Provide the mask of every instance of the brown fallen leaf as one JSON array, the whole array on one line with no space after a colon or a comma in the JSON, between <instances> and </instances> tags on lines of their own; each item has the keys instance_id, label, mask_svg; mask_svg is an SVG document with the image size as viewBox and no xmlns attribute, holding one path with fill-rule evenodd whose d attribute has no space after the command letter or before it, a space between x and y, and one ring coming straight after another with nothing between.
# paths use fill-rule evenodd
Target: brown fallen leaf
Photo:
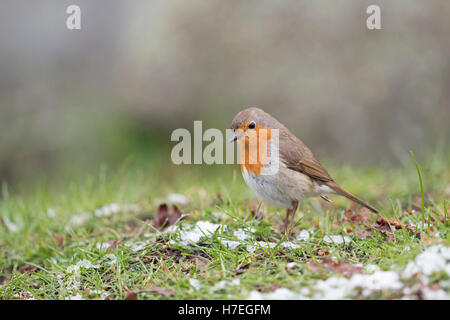
<instances>
[{"instance_id":1,"label":"brown fallen leaf","mask_svg":"<svg viewBox=\"0 0 450 320\"><path fill-rule=\"evenodd\" d=\"M58 246L62 246L64 241L64 235L57 234L56 232L52 231L51 234Z\"/></svg>"},{"instance_id":2,"label":"brown fallen leaf","mask_svg":"<svg viewBox=\"0 0 450 320\"><path fill-rule=\"evenodd\" d=\"M166 204L161 204L157 210L157 214L154 220L153 224L155 228L162 229L174 224L181 217L182 213L182 211L180 211L176 205L172 205L172 210L170 213L168 207Z\"/></svg>"},{"instance_id":3,"label":"brown fallen leaf","mask_svg":"<svg viewBox=\"0 0 450 320\"><path fill-rule=\"evenodd\" d=\"M143 291L148 292L158 293L165 296L174 296L175 294L175 292L166 288L161 287L151 284Z\"/></svg>"},{"instance_id":4,"label":"brown fallen leaf","mask_svg":"<svg viewBox=\"0 0 450 320\"><path fill-rule=\"evenodd\" d=\"M382 216L378 216L375 223L373 225L374 228L378 231L385 234L388 238L389 240L393 240L393 232L391 228L391 226L395 228L396 229L405 229L412 233L413 233L418 237L420 236L420 232L415 227L408 225L403 224L394 219L390 220L388 220Z\"/></svg>"},{"instance_id":5,"label":"brown fallen leaf","mask_svg":"<svg viewBox=\"0 0 450 320\"><path fill-rule=\"evenodd\" d=\"M370 222L372 217L373 213L366 208L361 208L358 212L351 210L350 209L345 212L343 221L348 224L352 224L355 226L362 224L366 224Z\"/></svg>"},{"instance_id":6,"label":"brown fallen leaf","mask_svg":"<svg viewBox=\"0 0 450 320\"><path fill-rule=\"evenodd\" d=\"M343 220L344 224L353 225L354 232L352 228L347 228L346 232L350 234L355 234L357 238L362 239L367 238L371 236L372 230L366 225L371 221L373 213L365 208L361 208L358 212L349 209L345 212ZM334 223L336 227L340 224L335 221Z\"/></svg>"},{"instance_id":7,"label":"brown fallen leaf","mask_svg":"<svg viewBox=\"0 0 450 320\"><path fill-rule=\"evenodd\" d=\"M18 271L23 274L24 273L32 273L36 271L37 271L37 267L35 267L27 264L25 265L24 265L20 267L19 267Z\"/></svg>"},{"instance_id":8,"label":"brown fallen leaf","mask_svg":"<svg viewBox=\"0 0 450 320\"><path fill-rule=\"evenodd\" d=\"M125 300L138 300L138 294L135 292L127 292L126 295Z\"/></svg>"},{"instance_id":9,"label":"brown fallen leaf","mask_svg":"<svg viewBox=\"0 0 450 320\"><path fill-rule=\"evenodd\" d=\"M329 257L325 257L320 259L321 263L313 262L314 261L309 261L306 266L312 271L316 273L320 274L324 272L330 272L337 273L345 275L350 276L356 273L360 273L363 271L363 267L354 265L343 261L333 262Z\"/></svg>"}]
</instances>

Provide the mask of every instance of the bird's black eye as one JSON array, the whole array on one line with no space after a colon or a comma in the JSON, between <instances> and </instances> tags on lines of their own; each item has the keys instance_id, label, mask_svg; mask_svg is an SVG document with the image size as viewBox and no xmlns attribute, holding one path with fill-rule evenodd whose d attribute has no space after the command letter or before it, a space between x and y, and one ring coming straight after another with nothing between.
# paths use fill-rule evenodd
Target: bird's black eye
<instances>
[{"instance_id":1,"label":"bird's black eye","mask_svg":"<svg viewBox=\"0 0 450 320\"><path fill-rule=\"evenodd\" d=\"M248 126L249 129L254 129L255 127L255 122L252 121Z\"/></svg>"}]
</instances>

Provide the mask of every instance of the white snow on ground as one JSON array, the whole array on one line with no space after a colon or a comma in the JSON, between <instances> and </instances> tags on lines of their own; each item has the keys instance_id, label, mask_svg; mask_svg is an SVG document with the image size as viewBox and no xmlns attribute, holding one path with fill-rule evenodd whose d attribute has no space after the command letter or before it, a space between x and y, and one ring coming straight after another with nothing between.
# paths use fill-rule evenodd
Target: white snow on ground
<instances>
[{"instance_id":1,"label":"white snow on ground","mask_svg":"<svg viewBox=\"0 0 450 320\"><path fill-rule=\"evenodd\" d=\"M244 230L243 229L239 229L235 231L234 230L233 235L239 240L245 240L251 238L251 235Z\"/></svg>"},{"instance_id":2,"label":"white snow on ground","mask_svg":"<svg viewBox=\"0 0 450 320\"><path fill-rule=\"evenodd\" d=\"M55 218L56 216L56 211L54 209L50 208L47 210L47 216L50 218Z\"/></svg>"},{"instance_id":3,"label":"white snow on ground","mask_svg":"<svg viewBox=\"0 0 450 320\"><path fill-rule=\"evenodd\" d=\"M82 225L94 217L108 217L115 214L122 212L136 212L139 210L139 206L135 204L122 204L110 203L112 204L107 204L95 210L94 209L94 213L89 212L85 212L77 215L73 215L68 223L73 227Z\"/></svg>"},{"instance_id":4,"label":"white snow on ground","mask_svg":"<svg viewBox=\"0 0 450 320\"><path fill-rule=\"evenodd\" d=\"M251 253L255 252L257 248L258 250L260 246L261 247L265 249L272 248L276 246L278 244L273 242L258 241L257 244L253 245L248 245L247 247L247 251Z\"/></svg>"},{"instance_id":5,"label":"white snow on ground","mask_svg":"<svg viewBox=\"0 0 450 320\"><path fill-rule=\"evenodd\" d=\"M90 293L93 294L100 295L100 300L105 300L110 294L109 292L100 290L91 290Z\"/></svg>"},{"instance_id":6,"label":"white snow on ground","mask_svg":"<svg viewBox=\"0 0 450 320\"><path fill-rule=\"evenodd\" d=\"M125 243L124 245L130 247L133 252L138 252L143 250L147 248L147 246L153 242L152 240L149 240L142 242Z\"/></svg>"},{"instance_id":7,"label":"white snow on ground","mask_svg":"<svg viewBox=\"0 0 450 320\"><path fill-rule=\"evenodd\" d=\"M179 194L171 193L173 194L169 194L167 199L169 203L178 204L184 205L188 203L189 201L189 199L185 196L183 194Z\"/></svg>"},{"instance_id":8,"label":"white snow on ground","mask_svg":"<svg viewBox=\"0 0 450 320\"><path fill-rule=\"evenodd\" d=\"M225 219L229 217L228 215L222 212L218 211L213 211L215 212L211 212L211 215L217 219L221 220Z\"/></svg>"},{"instance_id":9,"label":"white snow on ground","mask_svg":"<svg viewBox=\"0 0 450 320\"><path fill-rule=\"evenodd\" d=\"M200 283L198 279L193 278L189 279L189 281L190 284L194 289L199 290L203 287Z\"/></svg>"},{"instance_id":10,"label":"white snow on ground","mask_svg":"<svg viewBox=\"0 0 450 320\"><path fill-rule=\"evenodd\" d=\"M222 227L222 225L213 223L206 221L198 221L194 226L194 227L189 230L181 230L180 233L181 244L186 246L191 243L195 243L199 242L201 238L205 236L209 236L215 233L217 229ZM223 226L225 231L227 226Z\"/></svg>"},{"instance_id":11,"label":"white snow on ground","mask_svg":"<svg viewBox=\"0 0 450 320\"><path fill-rule=\"evenodd\" d=\"M79 226L84 224L84 223L92 218L92 214L88 212L84 212L84 213L77 215L72 216L69 223L72 226Z\"/></svg>"},{"instance_id":12,"label":"white snow on ground","mask_svg":"<svg viewBox=\"0 0 450 320\"><path fill-rule=\"evenodd\" d=\"M65 298L65 300L83 300L82 295L80 294L75 294L77 295L72 295Z\"/></svg>"},{"instance_id":13,"label":"white snow on ground","mask_svg":"<svg viewBox=\"0 0 450 320\"><path fill-rule=\"evenodd\" d=\"M105 252L109 249L110 245L108 243L104 243L100 242L98 243L96 243L96 247L99 252Z\"/></svg>"},{"instance_id":14,"label":"white snow on ground","mask_svg":"<svg viewBox=\"0 0 450 320\"><path fill-rule=\"evenodd\" d=\"M202 237L207 237L212 235L215 231L223 225L212 223L208 221L199 221L192 227L187 226L187 230L180 230L180 241L171 240L171 244L180 244L186 246L192 243L198 243ZM257 231L251 227L249 230L239 229L234 231L233 236L238 239L236 240L221 239L221 243L233 250L241 245L245 245L248 252L252 253L262 248L265 249L274 248L277 244L277 242L272 242L258 241L251 244L248 243L252 237L252 233ZM337 235L339 236L331 236L323 240L336 243L347 243L351 241L350 237ZM285 241L279 245L282 248L296 249L302 246L298 243ZM310 238L311 232L307 230L303 230L297 238L298 242L306 240ZM164 234L173 233L179 229L178 225L172 225L161 233ZM143 250L144 246L135 249ZM226 230L226 225L224 225L224 233Z\"/></svg>"},{"instance_id":15,"label":"white snow on ground","mask_svg":"<svg viewBox=\"0 0 450 320\"><path fill-rule=\"evenodd\" d=\"M105 258L109 260L109 261L106 262L107 265L113 265L117 263L117 257L113 254L107 254L106 253Z\"/></svg>"},{"instance_id":16,"label":"white snow on ground","mask_svg":"<svg viewBox=\"0 0 450 320\"><path fill-rule=\"evenodd\" d=\"M421 280L424 285L428 282L427 277L436 272L445 272L450 275L450 248L438 244L427 249L416 257L415 260L410 262L403 271L398 272L392 271L382 271L377 267L372 265L366 266L366 272L373 272L370 274L356 274L349 278L334 276L324 280L317 280L313 286L303 288L299 293L286 288L281 288L269 293L261 293L255 290L251 291L247 299L251 300L270 299L292 300L299 299L345 299L357 296L360 289L362 295L366 297L381 290L402 291L406 296L415 292L420 288L420 284L410 287L406 286L401 279L407 279L417 274L421 274ZM434 290L423 286L422 291L424 299L450 299L450 295L441 289Z\"/></svg>"},{"instance_id":17,"label":"white snow on ground","mask_svg":"<svg viewBox=\"0 0 450 320\"><path fill-rule=\"evenodd\" d=\"M352 240L351 238L347 236L337 235L333 235L329 236L327 235L323 237L323 240L327 243L341 244L343 243L347 244L351 242Z\"/></svg>"},{"instance_id":18,"label":"white snow on ground","mask_svg":"<svg viewBox=\"0 0 450 320\"><path fill-rule=\"evenodd\" d=\"M111 203L113 204L109 204L95 210L95 216L100 217L105 216L107 217L113 215L111 214L116 214L120 212L121 210L121 206L115 203Z\"/></svg>"},{"instance_id":19,"label":"white snow on ground","mask_svg":"<svg viewBox=\"0 0 450 320\"><path fill-rule=\"evenodd\" d=\"M80 285L81 271L82 268L87 269L97 269L101 266L98 264L93 264L90 260L84 259L79 261L75 264L71 265L66 268L66 273L69 277L65 277L63 274L57 275L58 281L61 287L67 296L64 298L67 300L82 300L83 298L80 293L75 294L73 293L81 289ZM117 257L113 254L106 254L104 263L109 266L117 263ZM103 291L97 291L95 290L90 292L92 293L100 295L100 299L104 300L108 297L110 293Z\"/></svg>"},{"instance_id":20,"label":"white snow on ground","mask_svg":"<svg viewBox=\"0 0 450 320\"><path fill-rule=\"evenodd\" d=\"M417 273L422 274L421 280L428 282L427 277L436 272L443 270L450 276L450 247L446 247L441 245L436 245L429 248L417 256L414 261L409 262L402 275L408 278L412 276Z\"/></svg>"},{"instance_id":21,"label":"white snow on ground","mask_svg":"<svg viewBox=\"0 0 450 320\"><path fill-rule=\"evenodd\" d=\"M251 291L247 299L248 300L295 300L304 299L304 297L286 288L279 288L274 291L269 293L261 293L255 290Z\"/></svg>"},{"instance_id":22,"label":"white snow on ground","mask_svg":"<svg viewBox=\"0 0 450 320\"><path fill-rule=\"evenodd\" d=\"M450 275L450 248L440 245L435 245L422 252L401 271L383 271L376 265L364 265L364 273L356 274L349 278L341 276L334 276L324 280L317 280L312 287L304 288L299 292L294 292L286 288L280 288L271 293L261 293L257 291L251 291L248 299L344 299L362 295L367 297L381 290L387 290L396 292L402 291L406 299L409 294L415 295L419 289L425 299L450 299L450 295L442 289L435 290L425 287L428 282L428 277L435 272L443 271ZM250 233L242 228L233 232L233 236L239 240L221 240L222 244L232 249L244 244L248 252L252 253L257 250L274 248L278 243L259 241L252 243ZM211 236L221 225L203 221L199 221L189 229L180 231L180 244L185 245L199 242L203 236ZM312 232L303 229L297 237L296 242L285 241L279 245L282 248L296 249L301 247L300 243L311 239ZM351 237L339 235L328 235L323 238L324 242L336 244L347 244L352 241ZM403 281L411 278L417 274L419 275L420 283L411 287L406 286ZM220 281L215 287L216 289L228 284ZM173 227L172 231L176 231L177 227ZM288 268L296 267L292 264ZM226 226L224 226L224 232L226 232Z\"/></svg>"},{"instance_id":23,"label":"white snow on ground","mask_svg":"<svg viewBox=\"0 0 450 320\"><path fill-rule=\"evenodd\" d=\"M79 261L74 265L67 267L66 272L69 273L74 273L79 272L80 268L90 269L93 268L99 268L99 265L97 265L91 264L93 263L88 260L84 259Z\"/></svg>"},{"instance_id":24,"label":"white snow on ground","mask_svg":"<svg viewBox=\"0 0 450 320\"><path fill-rule=\"evenodd\" d=\"M3 221L5 225L10 232L15 233L23 229L24 226L22 222L18 221L14 221L14 222L9 219L8 216L4 215L3 216Z\"/></svg>"},{"instance_id":25,"label":"white snow on ground","mask_svg":"<svg viewBox=\"0 0 450 320\"><path fill-rule=\"evenodd\" d=\"M213 292L219 290L224 289L229 286L239 286L240 284L240 279L238 278L236 278L231 281L227 281L223 280L215 284L211 290L211 292Z\"/></svg>"},{"instance_id":26,"label":"white snow on ground","mask_svg":"<svg viewBox=\"0 0 450 320\"><path fill-rule=\"evenodd\" d=\"M221 240L221 242L224 246L228 247L232 250L236 249L236 248L242 244L242 243L238 241L228 240Z\"/></svg>"},{"instance_id":27,"label":"white snow on ground","mask_svg":"<svg viewBox=\"0 0 450 320\"><path fill-rule=\"evenodd\" d=\"M302 230L298 235L296 239L298 240L296 241L308 241L310 239L310 235L311 236L309 231L307 230Z\"/></svg>"}]
</instances>

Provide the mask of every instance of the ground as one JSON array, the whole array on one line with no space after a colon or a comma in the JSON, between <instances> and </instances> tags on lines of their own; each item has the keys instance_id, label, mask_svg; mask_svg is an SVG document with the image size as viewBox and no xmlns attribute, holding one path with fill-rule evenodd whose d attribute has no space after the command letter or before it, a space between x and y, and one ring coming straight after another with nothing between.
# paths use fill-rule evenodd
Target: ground
<instances>
[{"instance_id":1,"label":"ground","mask_svg":"<svg viewBox=\"0 0 450 320\"><path fill-rule=\"evenodd\" d=\"M7 299L327 299L331 298L372 299L450 299L450 259L448 215L450 192L450 157L435 157L423 161L420 166L424 185L424 213L418 175L413 161L395 169L387 167L357 168L349 166L328 165L329 171L342 186L378 208L381 215L374 215L343 198L332 197L332 204L316 198L301 203L291 236L287 238L280 232L285 212L259 202L243 181L238 166L210 167L181 166L167 172L159 166L125 166L117 171L101 169L99 174L76 180L59 181L58 186L43 184L27 192L13 190L4 184L0 204L0 299Z\"/></svg>"}]
</instances>

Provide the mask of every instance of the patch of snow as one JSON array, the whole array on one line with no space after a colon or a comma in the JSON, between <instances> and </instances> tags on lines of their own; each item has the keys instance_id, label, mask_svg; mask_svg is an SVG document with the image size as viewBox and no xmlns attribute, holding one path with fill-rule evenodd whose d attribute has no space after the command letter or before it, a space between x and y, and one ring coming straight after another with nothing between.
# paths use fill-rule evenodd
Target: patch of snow
<instances>
[{"instance_id":1,"label":"patch of snow","mask_svg":"<svg viewBox=\"0 0 450 320\"><path fill-rule=\"evenodd\" d=\"M267 249L269 248L273 248L278 244L273 242L258 241L259 246L255 245L248 245L247 247L247 251L251 253L255 252L256 249L260 247Z\"/></svg>"},{"instance_id":2,"label":"patch of snow","mask_svg":"<svg viewBox=\"0 0 450 320\"><path fill-rule=\"evenodd\" d=\"M19 222L14 222L9 219L8 216L4 215L3 216L3 221L5 225L10 232L14 233L18 232L23 229L23 224Z\"/></svg>"},{"instance_id":3,"label":"patch of snow","mask_svg":"<svg viewBox=\"0 0 450 320\"><path fill-rule=\"evenodd\" d=\"M73 226L78 226L82 225L87 221L92 218L92 217L91 213L87 212L84 212L84 213L77 215L72 216L69 223Z\"/></svg>"},{"instance_id":4,"label":"patch of snow","mask_svg":"<svg viewBox=\"0 0 450 320\"><path fill-rule=\"evenodd\" d=\"M211 290L212 292L223 289L229 286L236 286L240 285L240 279L238 278L236 278L231 281L226 281L224 280L220 281L214 285L214 286Z\"/></svg>"},{"instance_id":5,"label":"patch of snow","mask_svg":"<svg viewBox=\"0 0 450 320\"><path fill-rule=\"evenodd\" d=\"M173 193L168 195L168 202L172 202L171 203L184 205L188 203L189 201L189 200L186 196L182 194L177 194Z\"/></svg>"},{"instance_id":6,"label":"patch of snow","mask_svg":"<svg viewBox=\"0 0 450 320\"><path fill-rule=\"evenodd\" d=\"M341 299L348 298L353 293L355 289L359 288L363 289L363 294L367 296L371 294L372 292L384 289L395 290L399 290L404 286L396 272L390 271L377 271L372 274L355 274L349 279L341 277L331 277L325 280L319 280L316 284L314 288L316 292L313 296L314 299Z\"/></svg>"},{"instance_id":7,"label":"patch of snow","mask_svg":"<svg viewBox=\"0 0 450 320\"><path fill-rule=\"evenodd\" d=\"M229 217L228 215L222 212L216 211L212 212L211 211L211 215L217 219L221 220L225 219Z\"/></svg>"},{"instance_id":8,"label":"patch of snow","mask_svg":"<svg viewBox=\"0 0 450 320\"><path fill-rule=\"evenodd\" d=\"M112 204L104 205L104 206L100 208L95 210L95 216L100 217L106 216L107 217L118 213L122 211L120 205L119 205L115 203L110 203Z\"/></svg>"},{"instance_id":9,"label":"patch of snow","mask_svg":"<svg viewBox=\"0 0 450 320\"><path fill-rule=\"evenodd\" d=\"M77 273L82 268L88 269L95 268L99 268L99 265L95 265L91 262L88 260L84 259L79 261L74 265L68 266L66 270L66 272L71 274L73 273Z\"/></svg>"},{"instance_id":10,"label":"patch of snow","mask_svg":"<svg viewBox=\"0 0 450 320\"><path fill-rule=\"evenodd\" d=\"M82 296L80 295L82 294L75 294L77 295L72 295L65 298L65 300L83 300Z\"/></svg>"},{"instance_id":11,"label":"patch of snow","mask_svg":"<svg viewBox=\"0 0 450 320\"><path fill-rule=\"evenodd\" d=\"M56 213L54 209L50 208L47 210L47 216L50 218L54 218L56 217Z\"/></svg>"},{"instance_id":12,"label":"patch of snow","mask_svg":"<svg viewBox=\"0 0 450 320\"><path fill-rule=\"evenodd\" d=\"M211 235L215 233L217 229L223 225L212 223L208 221L198 221L191 230L184 230L180 231L181 244L185 245L185 246L192 242L195 243L199 242L202 237ZM223 227L226 229L226 226Z\"/></svg>"},{"instance_id":13,"label":"patch of snow","mask_svg":"<svg viewBox=\"0 0 450 320\"><path fill-rule=\"evenodd\" d=\"M296 239L298 241L307 241L309 240L311 235L310 236L310 232L307 230L302 230L298 235Z\"/></svg>"},{"instance_id":14,"label":"patch of snow","mask_svg":"<svg viewBox=\"0 0 450 320\"><path fill-rule=\"evenodd\" d=\"M435 245L428 248L417 256L414 261L409 262L402 274L403 277L409 278L418 273L424 275L421 279L425 282L428 282L426 278L435 272L444 271L450 276L450 247L446 247L441 245Z\"/></svg>"},{"instance_id":15,"label":"patch of snow","mask_svg":"<svg viewBox=\"0 0 450 320\"><path fill-rule=\"evenodd\" d=\"M295 243L287 241L284 242L279 246L292 249L300 248L301 246Z\"/></svg>"},{"instance_id":16,"label":"patch of snow","mask_svg":"<svg viewBox=\"0 0 450 320\"><path fill-rule=\"evenodd\" d=\"M161 232L162 234L166 234L175 232L178 228L179 227L175 224L174 224L172 225L171 225Z\"/></svg>"},{"instance_id":17,"label":"patch of snow","mask_svg":"<svg viewBox=\"0 0 450 320\"><path fill-rule=\"evenodd\" d=\"M117 263L117 257L113 254L106 254L105 257L106 258L110 261L107 262L108 265L113 265Z\"/></svg>"},{"instance_id":18,"label":"patch of snow","mask_svg":"<svg viewBox=\"0 0 450 320\"><path fill-rule=\"evenodd\" d=\"M251 291L248 297L247 296L247 300L294 300L305 299L304 297L286 288L279 288L274 291L269 293L261 293L255 290Z\"/></svg>"},{"instance_id":19,"label":"patch of snow","mask_svg":"<svg viewBox=\"0 0 450 320\"><path fill-rule=\"evenodd\" d=\"M98 242L100 243L96 243L96 247L99 252L106 252L110 246L108 243L106 243Z\"/></svg>"},{"instance_id":20,"label":"patch of snow","mask_svg":"<svg viewBox=\"0 0 450 320\"><path fill-rule=\"evenodd\" d=\"M382 270L377 265L369 264L364 267L366 273L372 273Z\"/></svg>"},{"instance_id":21,"label":"patch of snow","mask_svg":"<svg viewBox=\"0 0 450 320\"><path fill-rule=\"evenodd\" d=\"M109 292L100 290L91 290L90 293L98 295L100 295L100 300L105 300L110 294Z\"/></svg>"},{"instance_id":22,"label":"patch of snow","mask_svg":"<svg viewBox=\"0 0 450 320\"><path fill-rule=\"evenodd\" d=\"M271 293L261 293L256 291L252 291L247 299L251 300L258 299L326 299L343 299L350 298L361 292L363 296L369 296L377 291L386 290L397 291L401 290L405 297L416 292L421 288L421 284L418 283L410 287L406 286L401 280L401 278L409 278L417 274L422 274L426 278L435 272L444 271L450 275L450 248L440 245L436 245L428 248L407 265L403 272L387 271L382 271L377 265L368 265L364 267L366 274L356 274L349 278L334 276L324 280L317 280L311 288L304 288L298 293L285 288L280 288ZM421 289L425 299L450 299L450 295L445 290L441 289L434 290L430 288L425 287ZM295 262L288 264L288 268L292 268L297 264ZM440 286L445 287L443 283Z\"/></svg>"},{"instance_id":23,"label":"patch of snow","mask_svg":"<svg viewBox=\"0 0 450 320\"><path fill-rule=\"evenodd\" d=\"M426 300L448 300L450 299L450 295L445 292L443 289L433 290L426 287L422 289L423 297Z\"/></svg>"},{"instance_id":24,"label":"patch of snow","mask_svg":"<svg viewBox=\"0 0 450 320\"><path fill-rule=\"evenodd\" d=\"M196 290L199 290L203 287L202 286L199 281L198 279L192 278L188 280L190 281L189 282L192 287Z\"/></svg>"},{"instance_id":25,"label":"patch of snow","mask_svg":"<svg viewBox=\"0 0 450 320\"><path fill-rule=\"evenodd\" d=\"M246 231L242 229L238 229L233 232L233 235L238 239L243 241L244 240L251 238L251 234L250 236Z\"/></svg>"},{"instance_id":26,"label":"patch of snow","mask_svg":"<svg viewBox=\"0 0 450 320\"><path fill-rule=\"evenodd\" d=\"M232 250L236 249L237 247L241 245L241 243L237 241L229 240L223 240L221 241L224 246L227 247L227 246Z\"/></svg>"},{"instance_id":27,"label":"patch of snow","mask_svg":"<svg viewBox=\"0 0 450 320\"><path fill-rule=\"evenodd\" d=\"M256 291L252 291L247 299L249 300L264 299L296 300L299 299L320 299L324 300L335 299L347 299L358 288L363 289L363 293L367 295L371 294L373 291L385 289L398 290L403 287L403 283L400 281L397 273L390 271L379 271L371 275L361 274L357 274L348 279L343 277L331 277L325 280L318 280L315 284L313 288L304 288L298 293L292 291L286 288L280 288L271 293L267 293L263 294Z\"/></svg>"},{"instance_id":28,"label":"patch of snow","mask_svg":"<svg viewBox=\"0 0 450 320\"><path fill-rule=\"evenodd\" d=\"M327 243L341 244L344 243L349 243L353 240L351 238L347 236L337 235L333 235L329 236L327 235L323 237L323 240Z\"/></svg>"},{"instance_id":29,"label":"patch of snow","mask_svg":"<svg viewBox=\"0 0 450 320\"><path fill-rule=\"evenodd\" d=\"M131 250L134 252L142 251L143 250L147 247L148 243L149 242L136 242L138 243L133 243L131 246Z\"/></svg>"}]
</instances>

